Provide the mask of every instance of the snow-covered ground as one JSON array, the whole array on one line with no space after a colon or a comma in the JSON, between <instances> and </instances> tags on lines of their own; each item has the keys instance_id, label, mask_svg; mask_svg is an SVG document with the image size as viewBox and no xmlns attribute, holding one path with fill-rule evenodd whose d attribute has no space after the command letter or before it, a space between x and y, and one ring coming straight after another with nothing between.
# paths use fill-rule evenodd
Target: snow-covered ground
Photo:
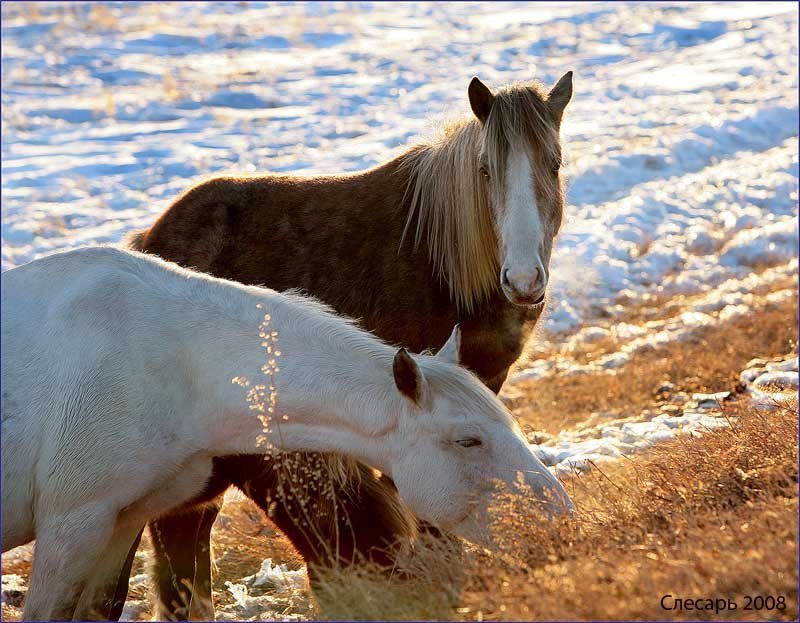
<instances>
[{"instance_id":1,"label":"snow-covered ground","mask_svg":"<svg viewBox=\"0 0 800 623\"><path fill-rule=\"evenodd\" d=\"M612 374L639 349L682 338L698 327L750 311L755 290L798 274L798 6L794 3L687 4L361 3L2 3L2 266L4 270L43 255L87 244L118 242L126 232L149 225L177 194L205 176L227 172L279 171L306 174L357 170L385 161L454 115L467 114L466 85L474 73L492 85L537 78L550 85L567 70L575 70L575 94L562 127L568 183L568 211L554 254L549 310L543 325L564 344L559 362L531 361L510 382L559 374ZM556 471L633 452L681 432L696 432L724 424L700 397L676 410L569 431L536 447ZM692 300L681 315L639 325L618 322L596 327L592 320L612 317L656 294L687 294ZM587 364L569 360L569 349L609 336L621 343L620 350ZM797 385L796 357L792 369L766 371L785 385ZM251 605L244 580L237 605L226 616L245 616ZM752 374L745 380L758 400L769 394ZM793 290L775 290L773 299L794 295ZM277 574L270 565L261 576Z\"/></svg>"},{"instance_id":2,"label":"snow-covered ground","mask_svg":"<svg viewBox=\"0 0 800 623\"><path fill-rule=\"evenodd\" d=\"M647 411L637 416L594 425L579 426L540 443L532 443L531 447L541 460L557 474L566 474L589 467L593 464L632 456L645 450L660 442L673 439L679 434L698 436L705 432L730 426L730 418L722 414L722 403L730 399L738 399L728 391L711 394L694 394L690 396L680 393L673 394L668 384L662 390L667 401L659 412ZM748 399L759 409L770 409L786 405L787 401L798 400L798 356L789 355L779 361L771 362L754 359L740 377ZM536 433L536 441L542 440L543 433Z\"/></svg>"},{"instance_id":3,"label":"snow-covered ground","mask_svg":"<svg viewBox=\"0 0 800 623\"><path fill-rule=\"evenodd\" d=\"M569 185L567 223L556 250L549 329L568 331L623 294L633 301L645 291L696 292L796 258L798 181L797 5L764 3L672 5L668 4L327 4L197 3L51 4L3 3L2 50L2 262L5 269L46 253L95 242L117 242L126 231L150 224L177 194L203 176L221 172L285 171L314 173L361 169L385 160L439 124L443 116L467 113L466 84L474 73L494 85L535 78L550 84L567 69L575 70L575 95L563 127Z\"/></svg>"},{"instance_id":4,"label":"snow-covered ground","mask_svg":"<svg viewBox=\"0 0 800 623\"><path fill-rule=\"evenodd\" d=\"M2 266L6 269L44 254L86 244L117 241L129 230L147 226L179 193L204 176L222 172L288 171L314 173L361 169L386 160L452 115L469 113L464 88L473 73L496 85L535 77L549 84L569 68L575 70L575 95L563 127L569 188L567 220L554 253L553 284L545 328L566 334L575 345L607 335L590 321L658 293L704 294L680 317L645 327L617 326L614 331L630 331L622 350L585 366L542 360L519 372L517 378L617 368L640 348L672 340L726 315L747 313L751 291L759 285L797 273L798 131L797 5L792 3L694 4L400 4L127 3L121 4L2 4Z\"/></svg>"}]
</instances>

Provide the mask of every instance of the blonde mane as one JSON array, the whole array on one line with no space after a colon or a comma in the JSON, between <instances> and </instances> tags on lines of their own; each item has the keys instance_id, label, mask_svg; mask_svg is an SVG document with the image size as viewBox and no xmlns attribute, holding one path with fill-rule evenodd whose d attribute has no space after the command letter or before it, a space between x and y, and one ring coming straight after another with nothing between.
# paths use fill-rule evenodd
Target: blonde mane
<instances>
[{"instance_id":1,"label":"blonde mane","mask_svg":"<svg viewBox=\"0 0 800 623\"><path fill-rule=\"evenodd\" d=\"M560 161L558 125L550 113L541 84L509 86L497 92L486 124L482 125L474 117L448 124L435 140L415 147L403 156L402 166L410 172L406 197L411 201L403 239L413 227L412 220L417 217L414 239L415 248L425 239L437 276L448 284L449 294L460 311L470 312L498 287L499 254L495 215L491 204L502 205L506 156L511 145L529 145L534 156L533 166L537 179L543 179L548 169ZM493 181L490 186L479 170L482 157ZM542 184L540 190L548 194L560 191L559 185Z\"/></svg>"}]
</instances>

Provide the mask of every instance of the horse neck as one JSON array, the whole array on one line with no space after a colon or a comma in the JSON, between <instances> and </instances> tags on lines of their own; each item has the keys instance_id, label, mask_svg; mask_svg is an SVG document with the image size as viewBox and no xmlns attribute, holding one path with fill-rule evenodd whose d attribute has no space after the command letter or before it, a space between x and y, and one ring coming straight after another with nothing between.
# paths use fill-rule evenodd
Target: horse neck
<instances>
[{"instance_id":1,"label":"horse neck","mask_svg":"<svg viewBox=\"0 0 800 623\"><path fill-rule=\"evenodd\" d=\"M194 373L204 380L204 395L200 402L209 406L203 413L210 436L207 449L219 454L261 453L269 450L339 452L353 457L391 474L390 432L398 425L394 417L402 410L401 398L394 386L391 368L393 351L367 334L307 301L253 288L246 288L256 296L245 297L233 306L243 309L227 331L214 304L202 307L207 313L196 325L209 328L201 335L192 335L196 344L203 344L204 355L198 351L193 359L201 362L205 369ZM248 403L246 397L258 389L261 385L261 408ZM273 358L278 370L265 376L263 368ZM225 304L230 308L232 296L228 292ZM258 327L268 313L269 323ZM264 344L272 346L270 354Z\"/></svg>"},{"instance_id":2,"label":"horse neck","mask_svg":"<svg viewBox=\"0 0 800 623\"><path fill-rule=\"evenodd\" d=\"M498 245L493 218L482 180L477 172L477 146L479 133L475 124L467 123L454 128L443 142L417 145L382 165L346 179L347 194L342 199L346 207L348 229L359 232L358 239L382 241L374 250L381 256L375 267L364 268L362 250L337 259L345 262L354 257L359 264L355 274L370 275L371 285L376 271L388 265L391 272L383 276L387 282L398 282L398 275L412 274L417 278L422 270L430 284L443 287L448 301L463 312L470 312L479 304L486 301L496 288L498 265ZM340 243L330 243L327 248L344 248ZM410 293L406 288L402 294L407 298ZM311 218L318 219L318 213L314 212ZM388 251L391 259L383 257Z\"/></svg>"}]
</instances>

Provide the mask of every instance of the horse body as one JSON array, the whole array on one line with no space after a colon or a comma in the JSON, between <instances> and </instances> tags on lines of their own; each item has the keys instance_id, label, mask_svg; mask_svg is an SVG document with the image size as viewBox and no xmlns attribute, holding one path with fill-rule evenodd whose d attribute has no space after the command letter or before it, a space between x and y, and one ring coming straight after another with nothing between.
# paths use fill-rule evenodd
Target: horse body
<instances>
[{"instance_id":1,"label":"horse body","mask_svg":"<svg viewBox=\"0 0 800 623\"><path fill-rule=\"evenodd\" d=\"M3 486L3 548L12 548L35 536L36 557L25 613L27 620L96 615L98 596L113 594L128 552L146 522L201 494L210 477L213 456L300 450L342 453L391 475L408 507L421 517L477 541L484 535L483 508L488 502L486 477L494 476L514 487L516 472L559 513L569 502L559 483L533 455L504 406L469 373L440 359L397 352L314 302L196 274L143 255L112 249L84 249L40 260L3 274L2 339L23 335L24 341L4 341L3 389L3 475L30 475ZM242 387L230 381L243 375L254 383L262 379L266 356L278 400L267 423L249 410ZM255 334L265 313L270 314L267 332L281 344L280 369L276 370ZM482 440L477 450L459 445L465 438ZM111 604L106 601L98 613L107 617Z\"/></svg>"},{"instance_id":2,"label":"horse body","mask_svg":"<svg viewBox=\"0 0 800 623\"><path fill-rule=\"evenodd\" d=\"M462 363L484 380L491 389L498 391L543 308L513 305L498 288L468 310L459 310L448 292L448 284L431 270L427 242L415 247L413 236L403 236L408 220L408 201L405 197L410 175L402 157L370 171L341 177L301 178L270 176L251 178L216 178L193 188L174 203L155 224L135 241L133 247L197 270L244 283L264 284L278 291L293 289L313 294L343 314L358 319L360 325L390 343L400 343L415 352L438 349L445 342L453 325L460 324L463 338Z\"/></svg>"}]
</instances>

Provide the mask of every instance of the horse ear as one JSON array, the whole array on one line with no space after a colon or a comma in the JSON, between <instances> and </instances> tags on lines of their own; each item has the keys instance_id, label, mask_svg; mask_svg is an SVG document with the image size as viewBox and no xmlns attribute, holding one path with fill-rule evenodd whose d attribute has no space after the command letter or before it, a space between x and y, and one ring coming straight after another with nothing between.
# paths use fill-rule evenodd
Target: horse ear
<instances>
[{"instance_id":1,"label":"horse ear","mask_svg":"<svg viewBox=\"0 0 800 623\"><path fill-rule=\"evenodd\" d=\"M394 358L393 365L393 373L395 382L398 389L402 394L411 400L418 406L423 406L426 390L426 381L421 372L418 365L404 348L400 348Z\"/></svg>"},{"instance_id":2,"label":"horse ear","mask_svg":"<svg viewBox=\"0 0 800 623\"><path fill-rule=\"evenodd\" d=\"M494 96L488 87L479 80L476 75L471 81L468 88L468 94L469 100L472 110L481 123L485 123L488 118L494 100Z\"/></svg>"},{"instance_id":3,"label":"horse ear","mask_svg":"<svg viewBox=\"0 0 800 623\"><path fill-rule=\"evenodd\" d=\"M461 334L460 325L456 323L449 338L435 356L451 363L456 364L460 364L461 356Z\"/></svg>"},{"instance_id":4,"label":"horse ear","mask_svg":"<svg viewBox=\"0 0 800 623\"><path fill-rule=\"evenodd\" d=\"M549 94L547 100L550 108L558 123L560 124L563 114L565 108L571 99L573 91L572 79L573 71L569 71L560 78Z\"/></svg>"}]
</instances>

